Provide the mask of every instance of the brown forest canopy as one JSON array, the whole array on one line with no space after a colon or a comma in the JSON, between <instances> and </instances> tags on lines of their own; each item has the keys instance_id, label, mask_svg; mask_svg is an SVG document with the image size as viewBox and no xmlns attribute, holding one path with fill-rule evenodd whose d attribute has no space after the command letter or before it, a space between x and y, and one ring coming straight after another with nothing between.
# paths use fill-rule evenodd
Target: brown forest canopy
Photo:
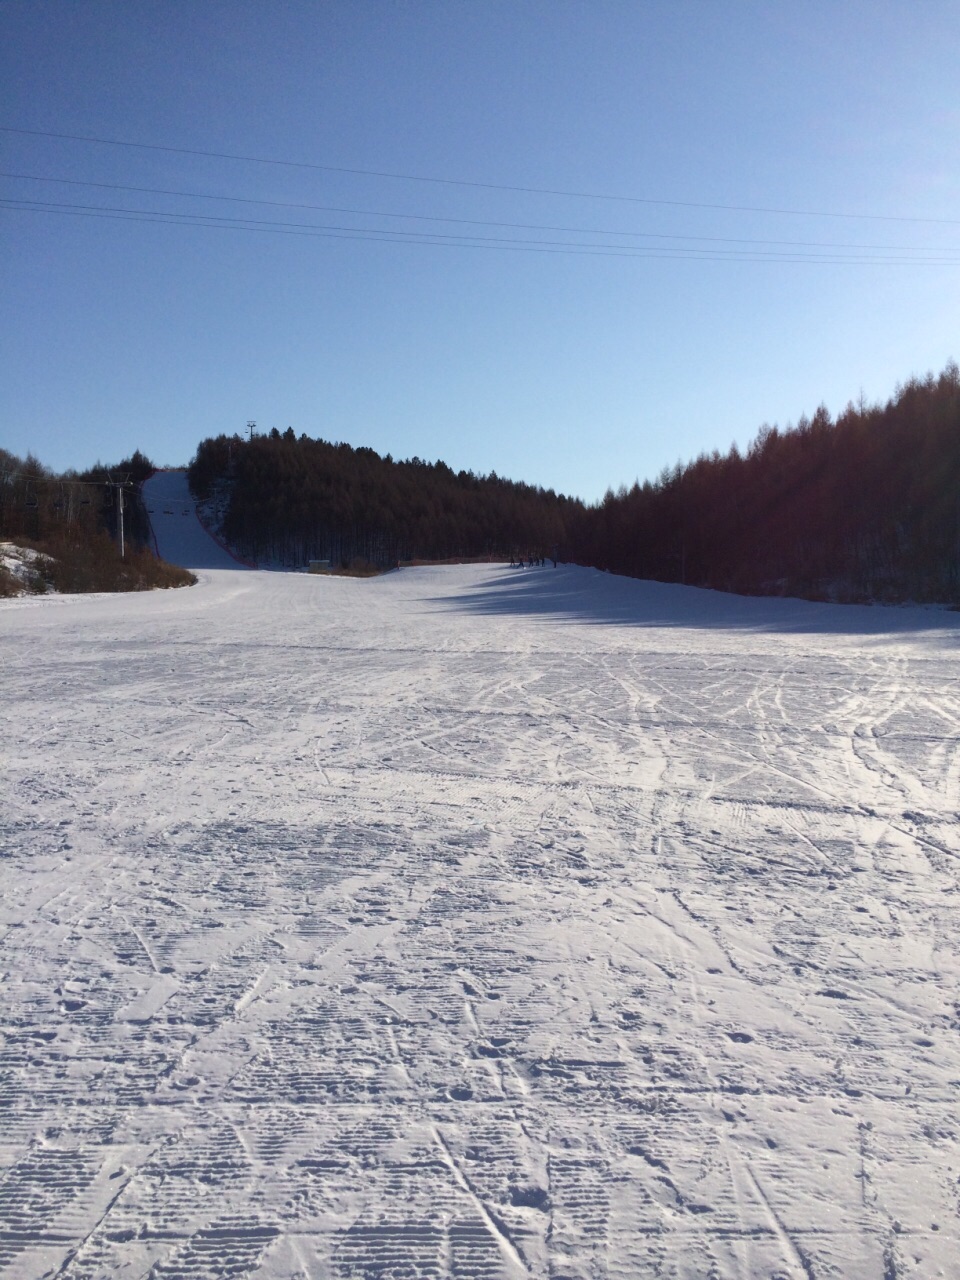
<instances>
[{"instance_id":1,"label":"brown forest canopy","mask_svg":"<svg viewBox=\"0 0 960 1280\"><path fill-rule=\"evenodd\" d=\"M746 452L713 453L664 472L656 481L610 493L594 506L537 487L412 459L397 463L370 450L276 431L247 441L237 436L204 440L190 468L190 484L198 497L216 500L226 537L246 555L298 565L312 558L340 561L360 557L385 565L401 559L551 554L555 547L562 558L628 575L756 594L785 594L842 599L953 600L960 598L960 371L951 362L939 376L909 380L885 406L850 405L834 422L824 407L791 429L763 428Z\"/></svg>"},{"instance_id":2,"label":"brown forest canopy","mask_svg":"<svg viewBox=\"0 0 960 1280\"><path fill-rule=\"evenodd\" d=\"M118 523L117 482L123 487L125 540L133 545L144 546L150 542L149 525L139 492L140 485L155 469L153 463L138 450L115 466L106 467L99 463L87 470L55 473L31 455L23 460L0 448L0 538L28 540L35 543L69 543L100 532L116 537Z\"/></svg>"},{"instance_id":3,"label":"brown forest canopy","mask_svg":"<svg viewBox=\"0 0 960 1280\"><path fill-rule=\"evenodd\" d=\"M610 494L589 513L576 554L582 562L625 574L754 594L784 593L818 598L956 601L960 595L960 370L951 362L938 378L910 379L884 407L849 406L834 422L824 407L786 431L764 427L744 455L734 449L673 468L656 482Z\"/></svg>"},{"instance_id":4,"label":"brown forest canopy","mask_svg":"<svg viewBox=\"0 0 960 1280\"><path fill-rule=\"evenodd\" d=\"M246 556L298 566L314 558L345 562L358 557L383 566L401 559L529 555L545 555L568 540L572 518L583 513L581 502L532 485L462 471L456 473L442 462L395 461L372 450L298 436L290 429L246 439L222 435L202 442L189 469L190 487L199 500L213 499L226 538Z\"/></svg>"},{"instance_id":5,"label":"brown forest canopy","mask_svg":"<svg viewBox=\"0 0 960 1280\"><path fill-rule=\"evenodd\" d=\"M296 566L314 558L390 565L398 560L551 555L624 574L749 593L854 599L960 601L960 370L951 362L940 375L910 380L883 406L849 405L834 422L825 408L785 430L764 427L744 454L735 448L674 466L655 481L610 493L593 507L532 485L451 469L442 462L396 461L375 451L276 431L248 440L223 436L201 442L190 468L191 488L219 511L225 536L246 555ZM116 535L116 479L128 481L124 527L128 543L146 545L150 530L137 487L153 467L139 452L115 467L56 475L32 458L22 460L0 450L0 535L78 555L82 544Z\"/></svg>"},{"instance_id":6,"label":"brown forest canopy","mask_svg":"<svg viewBox=\"0 0 960 1280\"><path fill-rule=\"evenodd\" d=\"M87 471L56 474L30 455L24 460L0 448L0 539L31 548L41 554L32 562L35 569L25 584L30 591L44 591L51 588L61 592L126 591L185 585L195 580L191 574L163 563L152 552L149 520L139 488L155 467L139 450L113 468L98 464ZM17 594L24 584L0 569L0 596ZM124 554L121 558L118 535L121 501L123 505Z\"/></svg>"}]
</instances>

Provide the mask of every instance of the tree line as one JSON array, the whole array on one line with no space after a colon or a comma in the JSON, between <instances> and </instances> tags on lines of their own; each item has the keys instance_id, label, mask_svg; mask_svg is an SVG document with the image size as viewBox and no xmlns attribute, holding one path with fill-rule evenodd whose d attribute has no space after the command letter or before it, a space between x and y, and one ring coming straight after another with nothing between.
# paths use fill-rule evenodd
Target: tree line
<instances>
[{"instance_id":1,"label":"tree line","mask_svg":"<svg viewBox=\"0 0 960 1280\"><path fill-rule=\"evenodd\" d=\"M912 378L884 405L849 404L834 422L825 406L784 430L764 425L744 453L735 447L668 468L655 480L609 492L595 504L496 476L454 471L442 462L396 461L373 451L277 431L247 439L222 435L202 442L188 472L192 490L214 510L224 536L244 555L296 567L316 558L342 564L358 559L385 567L401 560L556 555L565 560L633 576L751 594L783 594L836 600L960 600L960 371L952 361L938 377Z\"/></svg>"},{"instance_id":2,"label":"tree line","mask_svg":"<svg viewBox=\"0 0 960 1280\"><path fill-rule=\"evenodd\" d=\"M960 600L960 371L952 361L940 375L907 381L884 406L849 405L834 422L824 406L786 430L764 426L744 454L734 447L725 455L714 452L663 473L657 481L610 493L587 513L575 536L578 561L623 574L752 594L783 594L824 599L954 601Z\"/></svg>"},{"instance_id":3,"label":"tree line","mask_svg":"<svg viewBox=\"0 0 960 1280\"><path fill-rule=\"evenodd\" d=\"M779 594L838 600L908 600L960 602L960 369L951 361L939 376L910 379L883 405L850 404L834 421L824 406L791 428L763 427L745 451L714 452L666 470L655 480L609 492L595 505L533 485L414 459L396 461L375 451L276 430L248 439L222 435L202 441L189 468L190 485L207 517L244 557L295 568L314 560L388 567L400 561L550 556L631 576L753 594ZM118 479L123 479L125 537L134 554L146 554L151 528L138 488L154 467L138 450L118 465L56 475L33 458L20 459L0 448L0 539L23 541L76 567L72 581L105 583L117 564ZM85 571L96 559L103 572ZM115 589L88 585L60 589Z\"/></svg>"},{"instance_id":4,"label":"tree line","mask_svg":"<svg viewBox=\"0 0 960 1280\"><path fill-rule=\"evenodd\" d=\"M140 486L155 470L153 463L138 450L114 467L95 466L84 471L54 472L29 454L24 460L0 448L0 539L31 548L41 554L34 561L36 568L27 585L32 590L42 592L49 588L64 592L138 590L156 586L183 585L194 580L193 576L160 561L149 550L152 538L148 514L141 499ZM0 575L0 594L15 594L21 586L7 573ZM124 557L119 554L120 502L123 506Z\"/></svg>"},{"instance_id":5,"label":"tree line","mask_svg":"<svg viewBox=\"0 0 960 1280\"><path fill-rule=\"evenodd\" d=\"M428 463L416 457L398 462L373 450L275 430L249 439L223 435L202 441L188 471L190 487L229 543L245 557L299 568L316 559L347 565L359 561L384 567L406 560L548 555L567 540L572 515L583 511L581 502L532 485L452 469L442 462Z\"/></svg>"}]
</instances>

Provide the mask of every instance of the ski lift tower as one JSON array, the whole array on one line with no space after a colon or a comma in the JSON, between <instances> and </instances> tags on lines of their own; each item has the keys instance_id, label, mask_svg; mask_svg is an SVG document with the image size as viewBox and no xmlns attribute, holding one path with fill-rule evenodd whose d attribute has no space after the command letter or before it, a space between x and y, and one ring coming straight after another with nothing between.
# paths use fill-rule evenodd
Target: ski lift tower
<instances>
[{"instance_id":1,"label":"ski lift tower","mask_svg":"<svg viewBox=\"0 0 960 1280\"><path fill-rule=\"evenodd\" d=\"M248 420L247 425L248 436L251 441L256 435L256 420Z\"/></svg>"}]
</instances>

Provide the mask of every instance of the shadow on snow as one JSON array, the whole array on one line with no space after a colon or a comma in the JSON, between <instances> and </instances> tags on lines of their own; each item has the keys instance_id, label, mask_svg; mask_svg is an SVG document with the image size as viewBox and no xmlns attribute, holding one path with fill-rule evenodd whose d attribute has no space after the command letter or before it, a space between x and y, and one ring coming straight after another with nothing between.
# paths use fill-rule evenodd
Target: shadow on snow
<instances>
[{"instance_id":1,"label":"shadow on snow","mask_svg":"<svg viewBox=\"0 0 960 1280\"><path fill-rule=\"evenodd\" d=\"M542 616L572 622L655 628L720 628L772 634L884 635L939 631L960 632L960 615L941 607L831 604L778 597L751 597L669 583L633 579L572 565L521 570L500 567L459 595L433 598L438 605L490 616Z\"/></svg>"}]
</instances>

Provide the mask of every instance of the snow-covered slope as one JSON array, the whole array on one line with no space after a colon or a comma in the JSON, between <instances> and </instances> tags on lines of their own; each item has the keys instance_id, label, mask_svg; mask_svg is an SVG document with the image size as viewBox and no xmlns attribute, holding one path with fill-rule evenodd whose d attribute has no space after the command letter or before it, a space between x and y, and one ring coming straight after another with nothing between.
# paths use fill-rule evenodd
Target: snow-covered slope
<instances>
[{"instance_id":1,"label":"snow-covered slope","mask_svg":"<svg viewBox=\"0 0 960 1280\"><path fill-rule=\"evenodd\" d=\"M0 1274L6 1277L651 1277L878 1277L958 1275L960 869L960 617L739 599L569 569L513 571L486 566L400 572L373 581L210 571L192 591L0 603L2 754L0 761Z\"/></svg>"},{"instance_id":2,"label":"snow-covered slope","mask_svg":"<svg viewBox=\"0 0 960 1280\"><path fill-rule=\"evenodd\" d=\"M162 558L170 563L191 569L242 569L246 567L210 536L201 524L196 512L196 505L187 483L186 470L169 470L155 473L143 486L143 496L153 530L157 551Z\"/></svg>"}]
</instances>

